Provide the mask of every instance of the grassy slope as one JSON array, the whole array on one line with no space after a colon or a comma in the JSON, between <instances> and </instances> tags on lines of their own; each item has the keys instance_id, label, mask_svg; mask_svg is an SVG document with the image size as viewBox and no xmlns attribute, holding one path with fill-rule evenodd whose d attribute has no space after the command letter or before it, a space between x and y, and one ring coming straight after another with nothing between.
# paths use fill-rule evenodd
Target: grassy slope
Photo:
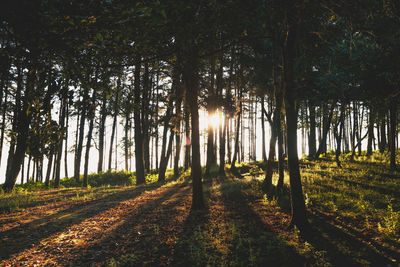
<instances>
[{"instance_id":1,"label":"grassy slope","mask_svg":"<svg viewBox=\"0 0 400 267\"><path fill-rule=\"evenodd\" d=\"M391 264L395 267L400 260L400 242L399 238L400 224L400 184L399 173L391 173L379 157L369 161L344 162L342 169L338 169L332 161L302 161L302 174L310 220L313 225L313 236L301 237L296 229L287 229L289 209L287 191L278 195L265 196L260 189L261 170L255 165L242 166L242 178L230 175L226 178L205 178L207 209L201 212L190 212L191 188L187 172L180 179L163 184L154 183L138 187L103 187L87 189L65 189L45 191L21 192L0 196L0 205L5 206L9 203L18 203L11 212L3 210L0 217L0 266L9 263L27 265L39 264L86 265L96 263L112 266L125 265L183 265L260 266L268 264L275 266L328 265L374 265Z\"/></svg>"}]
</instances>

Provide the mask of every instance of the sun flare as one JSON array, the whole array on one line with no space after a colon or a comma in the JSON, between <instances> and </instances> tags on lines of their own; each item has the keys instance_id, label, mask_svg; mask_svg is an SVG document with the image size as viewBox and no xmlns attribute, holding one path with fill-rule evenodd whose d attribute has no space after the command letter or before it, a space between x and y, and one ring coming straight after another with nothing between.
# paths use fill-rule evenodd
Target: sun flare
<instances>
[{"instance_id":1,"label":"sun flare","mask_svg":"<svg viewBox=\"0 0 400 267\"><path fill-rule=\"evenodd\" d=\"M213 114L209 114L207 119L208 121L208 126L212 126L215 129L217 129L220 125L224 123L224 116L222 112L216 112Z\"/></svg>"}]
</instances>

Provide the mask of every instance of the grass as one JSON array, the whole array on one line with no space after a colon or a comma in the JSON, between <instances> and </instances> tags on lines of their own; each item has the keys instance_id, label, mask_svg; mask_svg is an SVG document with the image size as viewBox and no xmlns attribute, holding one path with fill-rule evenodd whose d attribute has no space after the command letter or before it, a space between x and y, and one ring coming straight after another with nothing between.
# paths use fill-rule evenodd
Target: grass
<instances>
[{"instance_id":1,"label":"grass","mask_svg":"<svg viewBox=\"0 0 400 267\"><path fill-rule=\"evenodd\" d=\"M227 171L227 177L218 177L216 169L204 180L205 211L190 211L191 200L190 169L174 179L171 169L167 175L167 182L158 184L155 171L147 176L148 185L140 187L111 185L87 188L66 188L34 191L20 188L9 194L0 194L0 222L4 222L5 235L0 228L0 237L17 235L16 248L20 244L30 248L31 236L36 226L55 234L54 236L41 232L35 238L42 246L33 245L32 259L37 259L37 250L46 255L46 259L60 264L72 261L72 265L84 265L100 263L110 266L149 265L194 266L322 266L377 265L396 266L400 259L400 176L398 172L390 172L385 155L375 154L370 157L359 157L353 162L347 161L343 155L343 168L337 168L332 156L317 161L301 160L301 171L304 193L310 221L313 226L313 237L303 237L296 228L287 228L290 221L290 204L287 171L285 175L285 186L283 191L275 191L268 195L262 191L263 163L241 164L237 166L237 173L233 174ZM30 265L29 250L21 250L8 263L15 263L22 259L22 264ZM62 254L53 252L54 247L65 245L65 236L73 236L73 242L68 243L71 250ZM29 228L14 225L13 220L28 220ZM5 246L13 240L5 239ZM29 231L22 235L17 231ZM49 214L43 212L47 206ZM19 211L27 207L26 213ZM274 184L278 175L274 174ZM101 233L101 237L93 235Z\"/></svg>"}]
</instances>

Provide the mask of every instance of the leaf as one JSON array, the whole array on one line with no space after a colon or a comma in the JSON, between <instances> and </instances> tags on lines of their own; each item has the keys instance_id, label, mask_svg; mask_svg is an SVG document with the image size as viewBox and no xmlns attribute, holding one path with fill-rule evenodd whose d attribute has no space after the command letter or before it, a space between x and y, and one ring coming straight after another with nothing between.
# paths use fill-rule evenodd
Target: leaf
<instances>
[{"instance_id":1,"label":"leaf","mask_svg":"<svg viewBox=\"0 0 400 267\"><path fill-rule=\"evenodd\" d=\"M162 8L161 13L165 20L166 19L167 19L166 11L163 9Z\"/></svg>"}]
</instances>

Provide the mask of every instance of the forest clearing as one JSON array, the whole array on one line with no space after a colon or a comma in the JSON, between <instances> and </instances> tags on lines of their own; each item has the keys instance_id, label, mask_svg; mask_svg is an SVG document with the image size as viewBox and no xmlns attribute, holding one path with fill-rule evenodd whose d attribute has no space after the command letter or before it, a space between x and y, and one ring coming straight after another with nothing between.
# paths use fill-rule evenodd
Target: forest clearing
<instances>
[{"instance_id":1,"label":"forest clearing","mask_svg":"<svg viewBox=\"0 0 400 267\"><path fill-rule=\"evenodd\" d=\"M288 190L268 196L261 191L262 163L242 165L236 177L230 174L223 178L213 174L204 180L206 209L201 211L191 211L190 183L187 172L175 180L171 174L165 183L154 182L141 186L106 186L87 189L69 188L46 190L21 191L0 197L0 204L2 208L0 236L1 266L16 265L64 265L81 266L94 265L117 266L121 265L172 266L339 266L397 266L400 260L399 213L394 211L400 206L400 183L397 172L393 173L379 158L374 160L362 160L351 163L343 163L343 168L338 170L330 159L324 159L318 162L305 160L301 162L307 206L313 233L303 235L295 228L288 228L290 217L290 205ZM3 210L13 202L18 202L10 212Z\"/></svg>"}]
</instances>

